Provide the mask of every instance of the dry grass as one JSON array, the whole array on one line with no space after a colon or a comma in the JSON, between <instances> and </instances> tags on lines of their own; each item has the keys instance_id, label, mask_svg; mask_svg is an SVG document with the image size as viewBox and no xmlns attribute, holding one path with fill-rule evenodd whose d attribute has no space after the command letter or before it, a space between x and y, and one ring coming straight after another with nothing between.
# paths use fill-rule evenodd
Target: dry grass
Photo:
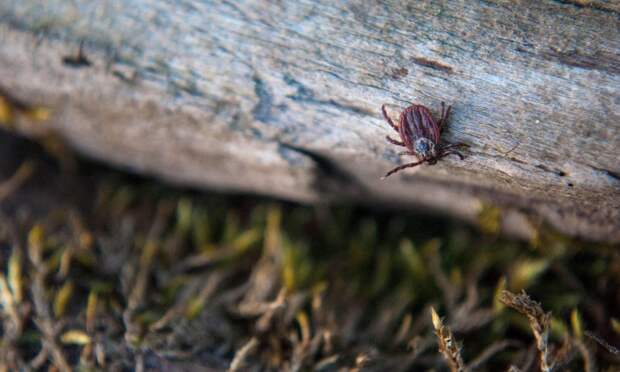
<instances>
[{"instance_id":1,"label":"dry grass","mask_svg":"<svg viewBox=\"0 0 620 372\"><path fill-rule=\"evenodd\" d=\"M467 371L461 355L461 349L454 337L452 332L448 327L444 325L442 320L436 312L434 308L431 307L431 314L433 326L438 340L439 350L446 360L452 372L462 372Z\"/></svg>"},{"instance_id":2,"label":"dry grass","mask_svg":"<svg viewBox=\"0 0 620 372\"><path fill-rule=\"evenodd\" d=\"M612 370L620 366L614 309L620 308L616 294L620 292L620 251L615 247L572 241L541 228L536 242L529 243L500 238L490 228L487 234L457 222L420 215L391 214L342 206L311 208L245 197L217 196L179 191L82 162L72 173L58 171L54 162L33 148L2 173L9 180L24 159L34 158L38 166L29 179L10 190L0 208L0 370L56 369L63 370L177 369L322 371L445 370L490 370ZM533 302L523 289L541 302Z\"/></svg>"},{"instance_id":3,"label":"dry grass","mask_svg":"<svg viewBox=\"0 0 620 372\"><path fill-rule=\"evenodd\" d=\"M506 305L516 310L522 314L527 316L530 327L536 340L536 345L540 355L540 367L541 371L546 372L552 371L554 364L551 360L549 348L549 337L550 331L551 313L545 313L539 303L532 301L524 291L520 294L516 295L504 289L500 294L500 301Z\"/></svg>"}]
</instances>

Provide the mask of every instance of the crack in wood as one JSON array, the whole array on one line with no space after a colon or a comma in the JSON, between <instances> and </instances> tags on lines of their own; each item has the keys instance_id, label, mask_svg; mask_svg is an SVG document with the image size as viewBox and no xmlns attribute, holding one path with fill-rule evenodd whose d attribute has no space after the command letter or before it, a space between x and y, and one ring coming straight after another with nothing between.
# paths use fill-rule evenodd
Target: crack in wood
<instances>
[{"instance_id":1,"label":"crack in wood","mask_svg":"<svg viewBox=\"0 0 620 372\"><path fill-rule=\"evenodd\" d=\"M546 166L542 164L539 164L535 166L535 167L544 171L548 173L551 173L556 175L560 177L563 177L567 175L567 173L561 170L553 169L551 169Z\"/></svg>"},{"instance_id":2,"label":"crack in wood","mask_svg":"<svg viewBox=\"0 0 620 372\"><path fill-rule=\"evenodd\" d=\"M593 166L590 165L589 167L595 170L604 174L610 178L611 178L616 182L620 181L620 172L617 172L602 168Z\"/></svg>"},{"instance_id":3,"label":"crack in wood","mask_svg":"<svg viewBox=\"0 0 620 372\"><path fill-rule=\"evenodd\" d=\"M88 59L83 50L84 42L80 41L79 47L77 55L71 55L62 57L62 63L70 67L75 68L90 67L93 63Z\"/></svg>"},{"instance_id":4,"label":"crack in wood","mask_svg":"<svg viewBox=\"0 0 620 372\"><path fill-rule=\"evenodd\" d=\"M411 57L411 61L416 64L421 66L430 68L448 73L452 73L454 69L450 66L437 61L432 60L422 57Z\"/></svg>"},{"instance_id":5,"label":"crack in wood","mask_svg":"<svg viewBox=\"0 0 620 372\"><path fill-rule=\"evenodd\" d=\"M398 68L393 68L390 75L392 78L396 80L400 80L402 78L407 76L409 72L406 68L402 67Z\"/></svg>"},{"instance_id":6,"label":"crack in wood","mask_svg":"<svg viewBox=\"0 0 620 372\"><path fill-rule=\"evenodd\" d=\"M608 72L612 74L620 74L620 55L599 50L590 55L582 54L577 51L562 52L553 50L551 51L542 53L541 56L545 59L555 61L568 66L600 71Z\"/></svg>"},{"instance_id":7,"label":"crack in wood","mask_svg":"<svg viewBox=\"0 0 620 372\"><path fill-rule=\"evenodd\" d=\"M620 12L617 10L609 7L601 3L588 0L554 0L555 2L567 5L571 5L580 9L586 8L595 10L619 16Z\"/></svg>"},{"instance_id":8,"label":"crack in wood","mask_svg":"<svg viewBox=\"0 0 620 372\"><path fill-rule=\"evenodd\" d=\"M313 190L319 194L330 198L341 197L354 198L368 193L367 188L347 169L328 157L315 151L282 142L277 143L283 148L297 153L313 161L316 166L311 186Z\"/></svg>"},{"instance_id":9,"label":"crack in wood","mask_svg":"<svg viewBox=\"0 0 620 372\"><path fill-rule=\"evenodd\" d=\"M267 84L256 74L253 78L255 94L259 98L258 103L254 107L252 111L253 118L257 120L264 123L269 123L272 119L273 94L271 92Z\"/></svg>"}]
</instances>

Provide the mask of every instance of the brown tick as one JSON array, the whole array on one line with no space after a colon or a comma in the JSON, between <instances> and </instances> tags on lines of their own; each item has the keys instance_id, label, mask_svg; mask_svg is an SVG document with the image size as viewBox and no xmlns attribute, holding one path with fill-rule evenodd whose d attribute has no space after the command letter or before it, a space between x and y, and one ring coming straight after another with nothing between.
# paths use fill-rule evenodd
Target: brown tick
<instances>
[{"instance_id":1,"label":"brown tick","mask_svg":"<svg viewBox=\"0 0 620 372\"><path fill-rule=\"evenodd\" d=\"M459 156L461 160L465 157L457 151L451 149L468 145L461 143L453 144L447 143L440 145L440 135L449 115L451 108L449 105L446 111L444 102L441 102L442 109L441 116L438 122L435 122L428 108L422 105L413 104L405 109L401 114L398 125L394 124L388 115L385 108L386 104L382 105L382 113L389 125L399 134L401 141L396 140L388 136L385 138L391 143L395 145L404 147L408 150L398 154L401 155L412 155L418 158L418 161L401 165L389 171L382 179L384 179L393 174L403 169L417 166L423 163L434 164L440 159L451 154L455 154Z\"/></svg>"}]
</instances>

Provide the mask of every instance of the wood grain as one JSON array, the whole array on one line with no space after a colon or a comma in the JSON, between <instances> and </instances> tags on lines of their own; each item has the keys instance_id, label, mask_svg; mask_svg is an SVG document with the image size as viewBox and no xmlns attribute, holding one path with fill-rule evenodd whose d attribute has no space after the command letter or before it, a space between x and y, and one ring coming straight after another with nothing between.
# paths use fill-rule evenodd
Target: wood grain
<instances>
[{"instance_id":1,"label":"wood grain","mask_svg":"<svg viewBox=\"0 0 620 372\"><path fill-rule=\"evenodd\" d=\"M133 170L200 187L262 193L305 202L349 199L397 207L424 206L475 222L483 206L490 203L504 208L505 227L527 237L542 220L571 235L603 241L620 241L620 9L612 1L427 1L411 2L321 1L177 1L168 3L151 0L116 1L54 0L45 2L8 0L0 3L0 89L30 104L50 106L54 113L51 121L39 126L21 120L16 127L25 133L53 131L84 153ZM397 149L383 138L391 131L380 115L381 103L393 104L392 115L411 102L427 105L438 115L440 101L454 105L445 139L471 144L466 160L447 158L433 166L418 167L380 182L379 177L400 162Z\"/></svg>"}]
</instances>

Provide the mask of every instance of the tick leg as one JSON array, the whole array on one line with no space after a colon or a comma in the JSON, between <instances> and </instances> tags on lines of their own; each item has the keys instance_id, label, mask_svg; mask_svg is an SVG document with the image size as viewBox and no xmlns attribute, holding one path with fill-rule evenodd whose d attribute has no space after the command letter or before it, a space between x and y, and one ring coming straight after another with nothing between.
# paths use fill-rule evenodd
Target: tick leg
<instances>
[{"instance_id":1,"label":"tick leg","mask_svg":"<svg viewBox=\"0 0 620 372\"><path fill-rule=\"evenodd\" d=\"M399 132L398 128L393 122L390 117L389 117L385 108L386 105L384 103L382 106L382 112L384 117L390 126L397 132Z\"/></svg>"},{"instance_id":2,"label":"tick leg","mask_svg":"<svg viewBox=\"0 0 620 372\"><path fill-rule=\"evenodd\" d=\"M413 156L417 155L410 151L405 151L403 152L398 153L399 156L407 155L411 155Z\"/></svg>"},{"instance_id":3,"label":"tick leg","mask_svg":"<svg viewBox=\"0 0 620 372\"><path fill-rule=\"evenodd\" d=\"M382 180L386 179L386 178L395 173L403 169L409 168L410 167L414 167L421 164L425 162L427 160L423 160L421 161L412 163L408 163L403 165L401 165L389 171L385 176L381 177Z\"/></svg>"},{"instance_id":4,"label":"tick leg","mask_svg":"<svg viewBox=\"0 0 620 372\"><path fill-rule=\"evenodd\" d=\"M395 145L401 146L405 146L406 145L402 142L396 140L388 136L386 136L387 141Z\"/></svg>"},{"instance_id":5,"label":"tick leg","mask_svg":"<svg viewBox=\"0 0 620 372\"><path fill-rule=\"evenodd\" d=\"M451 106L448 106L447 111L445 108L445 104L442 100L441 104L442 108L441 117L439 121L438 125L440 129L441 130L444 124L447 120L451 110Z\"/></svg>"},{"instance_id":6,"label":"tick leg","mask_svg":"<svg viewBox=\"0 0 620 372\"><path fill-rule=\"evenodd\" d=\"M469 145L464 143L460 143L454 144L448 143L448 145L441 148L442 152L444 150L461 147L469 147Z\"/></svg>"}]
</instances>

